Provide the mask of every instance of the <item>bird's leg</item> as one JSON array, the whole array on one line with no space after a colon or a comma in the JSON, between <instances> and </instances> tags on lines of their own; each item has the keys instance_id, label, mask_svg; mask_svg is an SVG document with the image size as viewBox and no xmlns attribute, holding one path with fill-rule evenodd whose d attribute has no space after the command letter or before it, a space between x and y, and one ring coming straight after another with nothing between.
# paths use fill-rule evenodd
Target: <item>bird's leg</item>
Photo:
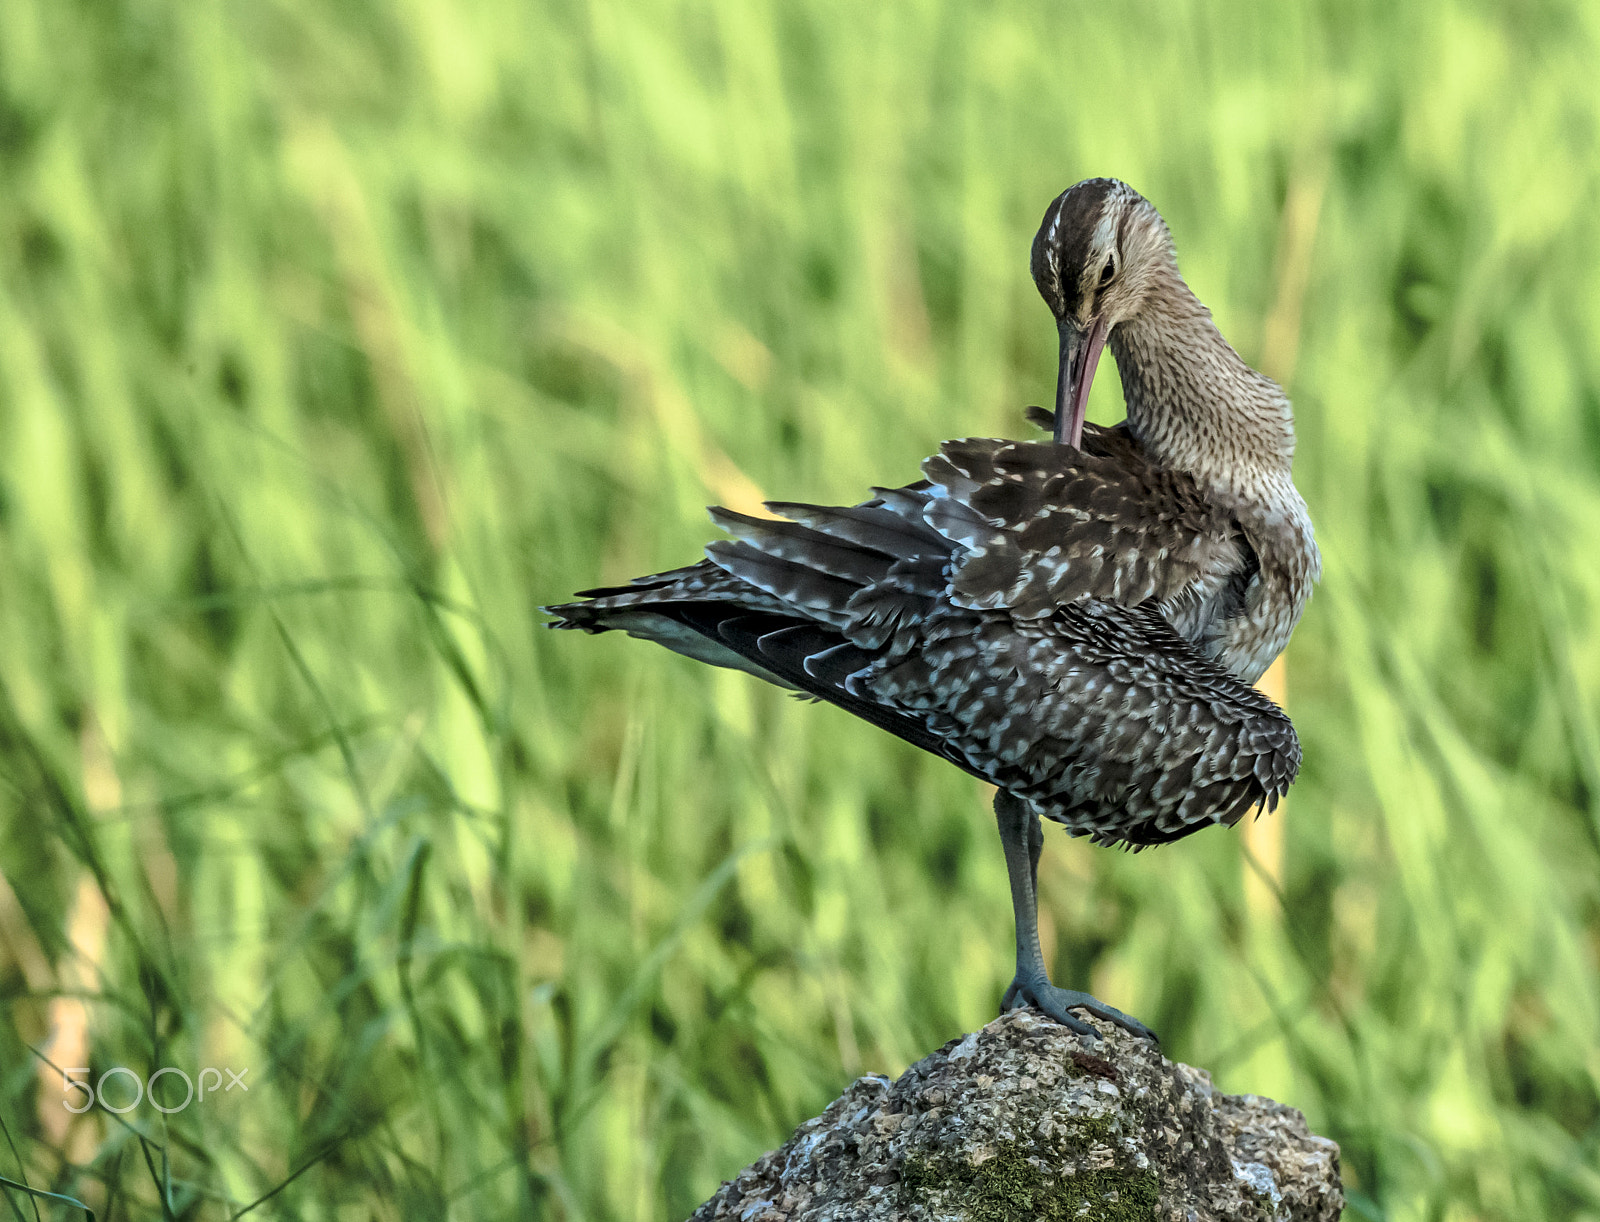
<instances>
[{"instance_id":1,"label":"bird's leg","mask_svg":"<svg viewBox=\"0 0 1600 1222\"><path fill-rule=\"evenodd\" d=\"M1026 810L1029 817L1024 825L1029 856L1029 902L1034 912L1029 924L1034 931L1033 941L1037 947L1037 871L1043 845L1042 822L1030 804L997 792L995 802L997 818L1000 824L1003 845L1006 839L1005 816L999 809L1002 799L1015 802ZM1021 974L1023 926L1021 912L1017 907L1020 902L1013 875L1012 891L1013 903L1016 910L1019 971L1003 997L999 1008L1003 1014L1018 1005L1017 999ZM1008 875L1010 872L1010 850L1007 846Z\"/></svg>"},{"instance_id":2,"label":"bird's leg","mask_svg":"<svg viewBox=\"0 0 1600 1222\"><path fill-rule=\"evenodd\" d=\"M1036 885L1038 859L1042 848L1042 823L1030 804L1001 790L996 796L994 806L1005 856L1012 894L1016 931L1016 973L1001 1003L1002 1012L1030 1003L1075 1032L1097 1038L1099 1034L1089 1025L1068 1012L1075 1007L1154 1041L1156 1037L1143 1024L1086 993L1058 988L1049 981L1038 939Z\"/></svg>"}]
</instances>

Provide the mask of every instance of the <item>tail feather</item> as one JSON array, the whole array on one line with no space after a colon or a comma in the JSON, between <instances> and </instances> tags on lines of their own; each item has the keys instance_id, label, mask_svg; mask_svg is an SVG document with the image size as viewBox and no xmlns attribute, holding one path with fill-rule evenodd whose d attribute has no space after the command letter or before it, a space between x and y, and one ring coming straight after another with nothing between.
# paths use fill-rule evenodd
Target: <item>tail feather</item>
<instances>
[{"instance_id":1,"label":"tail feather","mask_svg":"<svg viewBox=\"0 0 1600 1222\"><path fill-rule=\"evenodd\" d=\"M755 518L720 508L713 508L710 513L714 521L728 533L768 556L849 581L858 586L867 584L881 576L893 561L894 554L861 547L797 523Z\"/></svg>"},{"instance_id":2,"label":"tail feather","mask_svg":"<svg viewBox=\"0 0 1600 1222\"><path fill-rule=\"evenodd\" d=\"M920 505L913 515L905 515L879 505L865 505L850 507L827 507L788 502L769 502L766 507L771 511L818 532L897 558L905 558L923 553L931 548L941 553L949 551L949 542L922 521Z\"/></svg>"},{"instance_id":3,"label":"tail feather","mask_svg":"<svg viewBox=\"0 0 1600 1222\"><path fill-rule=\"evenodd\" d=\"M846 606L851 596L861 587L861 583L834 576L792 561L779 558L743 540L734 542L720 541L706 546L707 557L724 571L777 598L791 607L832 626L842 628L850 619Z\"/></svg>"}]
</instances>

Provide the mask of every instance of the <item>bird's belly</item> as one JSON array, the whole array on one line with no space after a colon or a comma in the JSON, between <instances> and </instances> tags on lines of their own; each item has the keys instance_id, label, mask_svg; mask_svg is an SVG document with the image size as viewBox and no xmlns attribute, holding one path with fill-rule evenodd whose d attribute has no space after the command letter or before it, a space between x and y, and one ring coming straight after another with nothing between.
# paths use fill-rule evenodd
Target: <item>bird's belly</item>
<instances>
[{"instance_id":1,"label":"bird's belly","mask_svg":"<svg viewBox=\"0 0 1600 1222\"><path fill-rule=\"evenodd\" d=\"M1201 654L1244 683L1255 684L1287 644L1304 603L1254 585L1242 598L1226 587L1206 589L1197 585L1160 607L1161 614L1177 634Z\"/></svg>"},{"instance_id":2,"label":"bird's belly","mask_svg":"<svg viewBox=\"0 0 1600 1222\"><path fill-rule=\"evenodd\" d=\"M1256 683L1287 645L1305 602L1265 598L1218 624L1210 656L1229 673L1250 684Z\"/></svg>"}]
</instances>

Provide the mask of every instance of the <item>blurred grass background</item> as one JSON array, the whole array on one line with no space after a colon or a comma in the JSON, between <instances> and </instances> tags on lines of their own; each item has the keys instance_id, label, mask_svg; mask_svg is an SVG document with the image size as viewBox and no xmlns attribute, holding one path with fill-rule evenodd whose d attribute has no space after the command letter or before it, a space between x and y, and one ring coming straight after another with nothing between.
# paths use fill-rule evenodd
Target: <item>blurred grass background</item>
<instances>
[{"instance_id":1,"label":"blurred grass background","mask_svg":"<svg viewBox=\"0 0 1600 1222\"><path fill-rule=\"evenodd\" d=\"M1048 200L1081 176L1125 177L1164 210L1188 277L1245 356L1286 381L1298 405L1299 481L1317 519L1327 576L1286 658L1306 770L1277 818L1131 858L1051 835L1040 877L1054 972L1153 1023L1170 1055L1213 1069L1221 1086L1288 1100L1342 1145L1353 1219L1600 1219L1600 353L1599 10L1590 3L1104 4L688 0L0 1L0 1175L128 1217L282 1217L675 1219L865 1071L893 1072L991 1016L1011 969L1011 921L1001 852L978 784L845 716L625 639L546 634L536 604L694 558L710 531L701 506L774 496L850 503L870 484L908 480L941 437L1028 433L1019 411L1052 393L1054 330L1026 275L1028 242ZM177 1111L69 1114L56 1066L248 1069L247 1086ZM13 1217L82 1216L11 1190ZM1117 379L1103 376L1092 414L1117 418Z\"/></svg>"}]
</instances>

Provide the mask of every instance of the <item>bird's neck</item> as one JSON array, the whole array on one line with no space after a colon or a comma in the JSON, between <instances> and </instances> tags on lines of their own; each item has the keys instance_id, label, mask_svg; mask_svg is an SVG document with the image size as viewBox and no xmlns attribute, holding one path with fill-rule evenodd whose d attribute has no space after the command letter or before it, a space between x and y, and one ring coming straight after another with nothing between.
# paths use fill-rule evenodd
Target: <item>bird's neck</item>
<instances>
[{"instance_id":1,"label":"bird's neck","mask_svg":"<svg viewBox=\"0 0 1600 1222\"><path fill-rule=\"evenodd\" d=\"M1274 382L1250 368L1219 333L1208 310L1193 294L1174 267L1161 269L1138 315L1119 324L1108 337L1123 384L1129 428L1159 465L1189 472L1203 485L1247 499L1275 499L1288 483L1294 448L1293 418L1288 399Z\"/></svg>"}]
</instances>

